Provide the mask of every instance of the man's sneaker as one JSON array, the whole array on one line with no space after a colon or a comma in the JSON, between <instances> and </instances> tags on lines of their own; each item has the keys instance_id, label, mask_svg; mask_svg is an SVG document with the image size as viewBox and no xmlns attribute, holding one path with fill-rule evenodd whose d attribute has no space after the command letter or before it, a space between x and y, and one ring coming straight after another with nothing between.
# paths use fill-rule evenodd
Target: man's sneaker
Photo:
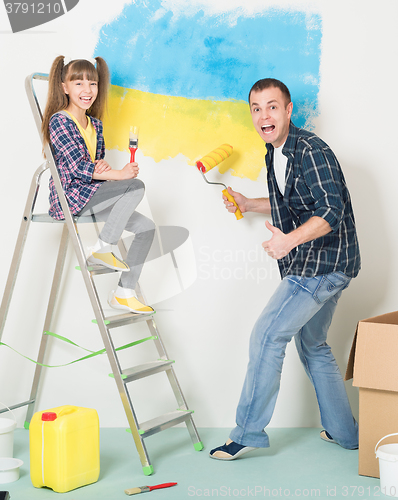
<instances>
[{"instance_id":1,"label":"man's sneaker","mask_svg":"<svg viewBox=\"0 0 398 500\"><path fill-rule=\"evenodd\" d=\"M233 460L241 456L246 453L258 449L254 447L250 447L236 443L229 439L224 445L216 448L210 451L210 457L215 459L228 461Z\"/></svg>"},{"instance_id":2,"label":"man's sneaker","mask_svg":"<svg viewBox=\"0 0 398 500\"><path fill-rule=\"evenodd\" d=\"M127 298L122 298L115 296L115 291L111 291L108 298L108 303L112 308L140 314L151 314L155 312L153 308L142 303L138 300L136 296L132 296Z\"/></svg>"},{"instance_id":3,"label":"man's sneaker","mask_svg":"<svg viewBox=\"0 0 398 500\"><path fill-rule=\"evenodd\" d=\"M321 439L327 442L331 443L338 444L326 430L322 430L320 434Z\"/></svg>"},{"instance_id":4,"label":"man's sneaker","mask_svg":"<svg viewBox=\"0 0 398 500\"><path fill-rule=\"evenodd\" d=\"M118 271L126 272L130 270L129 266L122 260L117 257L113 252L93 252L87 259L87 264L97 264L102 265L108 268Z\"/></svg>"}]
</instances>

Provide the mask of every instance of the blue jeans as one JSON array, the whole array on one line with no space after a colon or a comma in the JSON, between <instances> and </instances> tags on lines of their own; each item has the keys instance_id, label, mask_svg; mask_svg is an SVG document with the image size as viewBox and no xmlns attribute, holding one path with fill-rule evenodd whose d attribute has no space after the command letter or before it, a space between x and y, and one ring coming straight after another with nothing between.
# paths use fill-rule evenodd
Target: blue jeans
<instances>
[{"instance_id":1,"label":"blue jeans","mask_svg":"<svg viewBox=\"0 0 398 500\"><path fill-rule=\"evenodd\" d=\"M315 389L319 407L322 425L338 444L345 448L354 449L358 448L358 426L353 417L342 377L330 347L326 344L327 333L339 298L342 292L349 284L352 279L340 272L310 278L295 276L289 276L284 278L255 324L250 341L249 362L243 389L237 410L236 419L237 426L232 430L230 437L234 442L253 447L269 447L269 439L264 429L271 419L279 390L282 367L287 343L294 337L298 353L305 370Z\"/></svg>"}]
</instances>

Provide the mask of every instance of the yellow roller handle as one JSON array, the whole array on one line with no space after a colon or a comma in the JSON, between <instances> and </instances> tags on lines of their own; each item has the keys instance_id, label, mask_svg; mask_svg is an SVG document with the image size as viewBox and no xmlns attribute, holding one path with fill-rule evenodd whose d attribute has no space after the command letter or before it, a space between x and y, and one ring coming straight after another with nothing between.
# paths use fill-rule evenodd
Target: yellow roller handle
<instances>
[{"instance_id":1,"label":"yellow roller handle","mask_svg":"<svg viewBox=\"0 0 398 500\"><path fill-rule=\"evenodd\" d=\"M207 172L226 159L231 155L233 151L233 147L228 144L224 144L219 147L215 149L196 162L198 169L205 173Z\"/></svg>"},{"instance_id":2,"label":"yellow roller handle","mask_svg":"<svg viewBox=\"0 0 398 500\"><path fill-rule=\"evenodd\" d=\"M226 197L228 200L234 204L236 208L235 215L237 220L239 220L243 218L243 215L240 210L235 200L231 194L226 190L228 189L224 189L222 192Z\"/></svg>"}]
</instances>

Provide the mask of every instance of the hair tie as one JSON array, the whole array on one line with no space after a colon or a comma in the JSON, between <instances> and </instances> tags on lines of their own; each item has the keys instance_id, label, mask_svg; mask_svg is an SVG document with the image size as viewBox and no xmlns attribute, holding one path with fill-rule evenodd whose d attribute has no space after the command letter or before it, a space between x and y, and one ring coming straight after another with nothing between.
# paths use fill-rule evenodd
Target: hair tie
<instances>
[{"instance_id":1,"label":"hair tie","mask_svg":"<svg viewBox=\"0 0 398 500\"><path fill-rule=\"evenodd\" d=\"M93 58L89 57L90 58L74 58L66 56L64 58L64 66L65 66L71 62L75 60L82 59L86 60L93 64L94 67L96 67L96 65L97 61Z\"/></svg>"}]
</instances>

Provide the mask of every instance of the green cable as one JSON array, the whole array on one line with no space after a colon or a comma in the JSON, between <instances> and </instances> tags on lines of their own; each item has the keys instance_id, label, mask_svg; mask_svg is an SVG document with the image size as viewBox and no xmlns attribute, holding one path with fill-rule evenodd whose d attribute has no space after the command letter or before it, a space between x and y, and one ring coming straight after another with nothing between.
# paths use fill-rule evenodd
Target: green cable
<instances>
[{"instance_id":1,"label":"green cable","mask_svg":"<svg viewBox=\"0 0 398 500\"><path fill-rule=\"evenodd\" d=\"M43 367L50 368L54 368L67 366L93 357L102 354L106 352L106 348L96 351L92 351L81 346L66 338L51 332L45 332L43 334L48 335L75 346L86 351L90 353L90 354L65 364L57 365L49 365L40 363L26 356L14 349L14 348L3 342L0 342L0 346L2 345L7 347L15 352L19 355L32 362ZM124 350L133 346L140 344L149 340L153 340L157 339L157 336L151 336L146 338L135 341L122 346L115 349L116 353L118 351Z\"/></svg>"}]
</instances>

